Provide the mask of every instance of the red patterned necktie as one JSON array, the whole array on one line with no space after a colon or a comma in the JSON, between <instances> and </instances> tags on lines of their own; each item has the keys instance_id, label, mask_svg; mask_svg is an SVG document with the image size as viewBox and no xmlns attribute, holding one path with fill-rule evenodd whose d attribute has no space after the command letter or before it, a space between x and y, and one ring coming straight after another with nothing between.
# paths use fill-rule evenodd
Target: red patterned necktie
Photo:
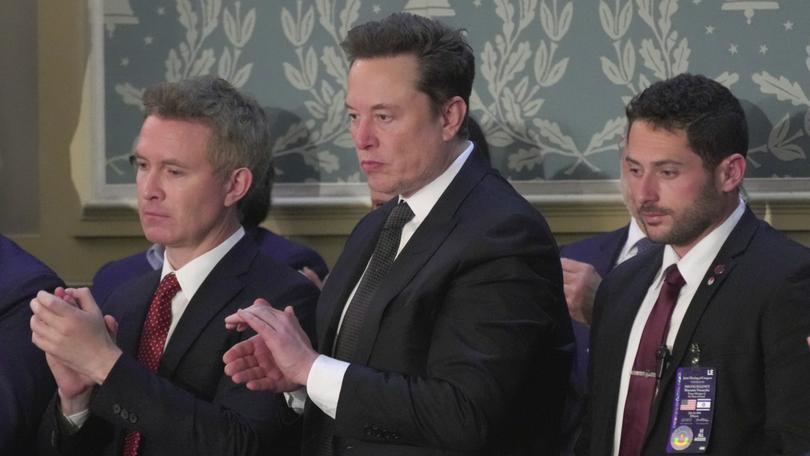
<instances>
[{"instance_id":1,"label":"red patterned necktie","mask_svg":"<svg viewBox=\"0 0 810 456\"><path fill-rule=\"evenodd\" d=\"M645 324L632 369L624 411L619 452L619 456L640 456L646 434L657 383L657 352L660 346L665 343L671 315L676 303L681 289L685 281L674 263L665 272L665 279L657 299Z\"/></svg>"},{"instance_id":2,"label":"red patterned necktie","mask_svg":"<svg viewBox=\"0 0 810 456\"><path fill-rule=\"evenodd\" d=\"M157 371L172 318L171 301L179 290L180 286L174 273L169 273L161 281L154 295L146 316L139 342L137 354L137 360L153 373ZM141 438L141 433L130 431L126 433L122 456L136 456Z\"/></svg>"}]
</instances>

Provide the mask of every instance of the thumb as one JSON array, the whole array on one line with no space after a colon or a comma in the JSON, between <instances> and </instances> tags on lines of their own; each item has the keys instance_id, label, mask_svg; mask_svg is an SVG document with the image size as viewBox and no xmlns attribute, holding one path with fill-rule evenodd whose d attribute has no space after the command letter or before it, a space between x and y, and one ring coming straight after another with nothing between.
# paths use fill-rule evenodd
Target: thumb
<instances>
[{"instance_id":1,"label":"thumb","mask_svg":"<svg viewBox=\"0 0 810 456\"><path fill-rule=\"evenodd\" d=\"M287 306L286 308L285 306L284 312L290 315L295 316L295 312L293 307L291 306Z\"/></svg>"},{"instance_id":2,"label":"thumb","mask_svg":"<svg viewBox=\"0 0 810 456\"><path fill-rule=\"evenodd\" d=\"M109 315L104 316L105 325L107 329L108 333L115 342L117 338L118 329L118 325L117 321L113 316Z\"/></svg>"}]
</instances>

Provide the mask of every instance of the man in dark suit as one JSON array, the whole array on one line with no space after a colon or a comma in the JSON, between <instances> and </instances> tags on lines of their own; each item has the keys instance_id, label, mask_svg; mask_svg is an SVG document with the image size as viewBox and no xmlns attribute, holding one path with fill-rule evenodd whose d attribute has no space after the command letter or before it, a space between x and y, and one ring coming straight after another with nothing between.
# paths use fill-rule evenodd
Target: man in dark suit
<instances>
[{"instance_id":1,"label":"man in dark suit","mask_svg":"<svg viewBox=\"0 0 810 456\"><path fill-rule=\"evenodd\" d=\"M262 187L269 140L264 112L255 101L242 95L222 79L206 77L158 85L145 91L143 98L146 115L134 153L139 216L148 240L166 247L162 270L146 274L121 286L98 308L88 289L70 290L55 295L41 291L31 303L33 342L46 353L59 390L42 422L39 445L41 454L166 455L259 455L284 452L280 445L291 433L284 424L291 419L282 396L250 391L231 382L223 373L222 353L242 338L224 329L223 318L261 296L302 313L307 329L312 330L317 289L298 272L265 256L240 224L242 204L246 195ZM119 322L117 344L105 328L105 320Z\"/></svg>"},{"instance_id":2,"label":"man in dark suit","mask_svg":"<svg viewBox=\"0 0 810 456\"><path fill-rule=\"evenodd\" d=\"M32 344L29 322L31 315L29 303L39 290L53 290L63 284L54 271L6 237L0 235L0 348L0 427L0 454L28 454L34 452L33 439L43 411L55 389L55 384L46 364L43 353Z\"/></svg>"},{"instance_id":3,"label":"man in dark suit","mask_svg":"<svg viewBox=\"0 0 810 456\"><path fill-rule=\"evenodd\" d=\"M723 455L802 454L810 450L810 394L810 356L804 340L810 328L810 252L756 218L739 196L746 165L747 129L744 113L737 99L722 85L704 77L685 74L654 84L632 100L627 108L628 138L621 162L631 204L650 240L664 244L616 267L602 283L597 293L591 337L590 404L577 454L604 455L661 455L669 451Z\"/></svg>"},{"instance_id":4,"label":"man in dark suit","mask_svg":"<svg viewBox=\"0 0 810 456\"><path fill-rule=\"evenodd\" d=\"M360 165L374 190L400 195L366 216L353 231L322 292L316 321L319 351L314 351L304 338L292 311L277 311L260 301L226 320L232 326L250 325L260 333L226 353L226 372L249 387L291 391L303 385L308 396L304 414L304 454L411 455L533 455L557 454L562 393L567 378L572 340L569 318L563 301L561 270L557 248L542 216L472 149L464 126L475 67L473 53L460 32L426 18L401 13L351 29L343 46L351 60L346 104Z\"/></svg>"}]
</instances>

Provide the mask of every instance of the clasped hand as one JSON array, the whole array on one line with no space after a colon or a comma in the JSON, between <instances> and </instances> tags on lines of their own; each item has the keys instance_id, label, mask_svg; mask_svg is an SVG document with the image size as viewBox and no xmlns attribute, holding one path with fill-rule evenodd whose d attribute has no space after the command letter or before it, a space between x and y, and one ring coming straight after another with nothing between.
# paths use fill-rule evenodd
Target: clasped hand
<instances>
[{"instance_id":1,"label":"clasped hand","mask_svg":"<svg viewBox=\"0 0 810 456\"><path fill-rule=\"evenodd\" d=\"M114 340L118 324L112 316L103 316L87 288L77 289L64 289L60 287L52 294L41 290L30 304L33 314L30 321L32 333L32 342L46 354L46 358L62 394L69 396L81 393L89 386L102 383L121 353Z\"/></svg>"},{"instance_id":2,"label":"clasped hand","mask_svg":"<svg viewBox=\"0 0 810 456\"><path fill-rule=\"evenodd\" d=\"M312 346L308 337L301 327L292 307L288 307L283 311L273 308L265 299L257 299L251 307L239 310L225 319L227 329L242 331L249 327L255 331L256 335L235 345L224 354L225 372L236 383L245 383L249 390L269 390L275 392L287 392L296 390L305 385L311 367L318 355Z\"/></svg>"}]
</instances>

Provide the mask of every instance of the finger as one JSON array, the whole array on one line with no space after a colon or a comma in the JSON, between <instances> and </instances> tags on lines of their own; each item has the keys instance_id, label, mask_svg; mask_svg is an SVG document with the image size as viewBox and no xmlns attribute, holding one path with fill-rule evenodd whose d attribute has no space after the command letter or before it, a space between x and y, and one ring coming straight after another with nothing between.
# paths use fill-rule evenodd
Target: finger
<instances>
[{"instance_id":1,"label":"finger","mask_svg":"<svg viewBox=\"0 0 810 456\"><path fill-rule=\"evenodd\" d=\"M225 323L226 329L231 330L236 330L240 332L247 328L243 318L239 314L238 312L230 315L225 318Z\"/></svg>"},{"instance_id":2,"label":"finger","mask_svg":"<svg viewBox=\"0 0 810 456\"><path fill-rule=\"evenodd\" d=\"M63 316L74 310L74 307L55 295L44 291L39 291L34 300L32 300L32 311L36 314L41 315L44 320L47 316L54 317ZM37 301L35 306L33 301Z\"/></svg>"},{"instance_id":3,"label":"finger","mask_svg":"<svg viewBox=\"0 0 810 456\"><path fill-rule=\"evenodd\" d=\"M110 315L105 315L104 318L105 325L109 335L114 341L117 339L118 329L119 326L116 319Z\"/></svg>"},{"instance_id":4,"label":"finger","mask_svg":"<svg viewBox=\"0 0 810 456\"><path fill-rule=\"evenodd\" d=\"M66 289L62 287L57 287L54 291L54 295L62 299L75 307L79 307L78 303L71 293L70 289Z\"/></svg>"},{"instance_id":5,"label":"finger","mask_svg":"<svg viewBox=\"0 0 810 456\"><path fill-rule=\"evenodd\" d=\"M253 330L260 334L267 333L268 337L270 335L270 331L275 329L274 325L269 319L275 317L272 313L263 315L261 316L249 310L240 310L238 311L245 321Z\"/></svg>"},{"instance_id":6,"label":"finger","mask_svg":"<svg viewBox=\"0 0 810 456\"><path fill-rule=\"evenodd\" d=\"M231 379L236 383L245 383L258 380L269 380L269 378L266 374L265 370L258 366L254 366L240 371L231 376Z\"/></svg>"},{"instance_id":7,"label":"finger","mask_svg":"<svg viewBox=\"0 0 810 456\"><path fill-rule=\"evenodd\" d=\"M246 386L249 390L254 391L267 391L265 390L275 391L275 383L267 379L261 379L259 380L252 380L247 382Z\"/></svg>"},{"instance_id":8,"label":"finger","mask_svg":"<svg viewBox=\"0 0 810 456\"><path fill-rule=\"evenodd\" d=\"M287 306L284 310L285 313L294 317L296 317L294 308L291 306Z\"/></svg>"},{"instance_id":9,"label":"finger","mask_svg":"<svg viewBox=\"0 0 810 456\"><path fill-rule=\"evenodd\" d=\"M69 293L77 300L82 310L100 315L101 315L101 311L95 301L89 289L85 287L84 288L74 289L68 289Z\"/></svg>"},{"instance_id":10,"label":"finger","mask_svg":"<svg viewBox=\"0 0 810 456\"><path fill-rule=\"evenodd\" d=\"M251 340L246 340L236 344L226 351L223 357L223 362L226 364L230 363L242 357L250 355L254 352L253 344L252 344Z\"/></svg>"},{"instance_id":11,"label":"finger","mask_svg":"<svg viewBox=\"0 0 810 456\"><path fill-rule=\"evenodd\" d=\"M251 356L246 356L244 357L238 358L226 364L224 370L225 374L229 376L233 376L243 371L254 368L259 367L258 362L255 357Z\"/></svg>"},{"instance_id":12,"label":"finger","mask_svg":"<svg viewBox=\"0 0 810 456\"><path fill-rule=\"evenodd\" d=\"M576 268L576 266L577 262L573 260L566 258L561 258L561 264L563 271L570 271Z\"/></svg>"}]
</instances>

